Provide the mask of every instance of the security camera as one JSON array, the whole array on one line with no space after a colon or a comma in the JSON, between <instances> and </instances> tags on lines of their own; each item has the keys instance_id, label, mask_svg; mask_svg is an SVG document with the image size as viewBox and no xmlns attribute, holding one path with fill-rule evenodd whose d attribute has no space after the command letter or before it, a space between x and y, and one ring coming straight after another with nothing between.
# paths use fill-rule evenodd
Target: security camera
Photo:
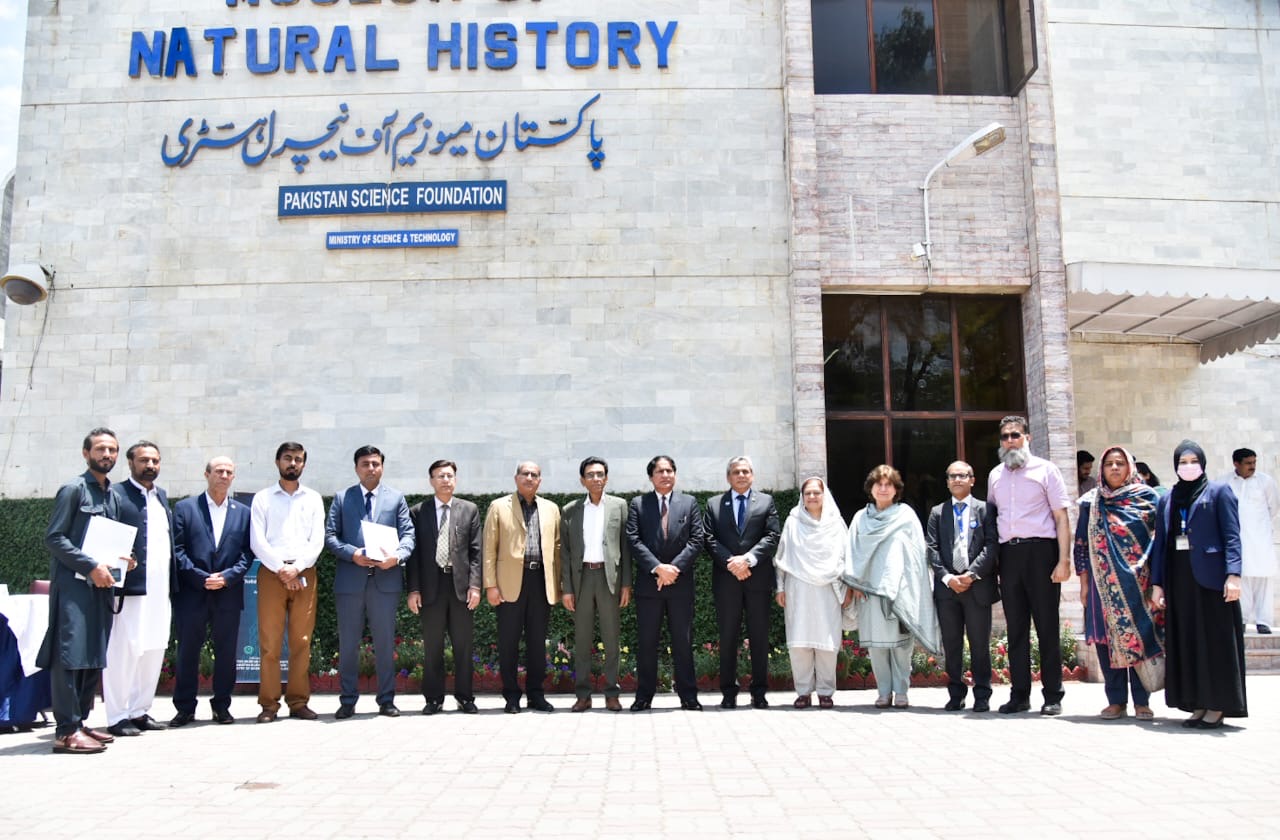
<instances>
[{"instance_id":1,"label":"security camera","mask_svg":"<svg viewBox=\"0 0 1280 840\"><path fill-rule=\"evenodd\" d=\"M13 265L0 280L0 286L9 300L18 305L30 305L43 300L48 296L54 277L54 270L35 263Z\"/></svg>"},{"instance_id":2,"label":"security camera","mask_svg":"<svg viewBox=\"0 0 1280 840\"><path fill-rule=\"evenodd\" d=\"M912 245L912 260L918 260L924 258L926 254L926 250L924 244L918 242Z\"/></svg>"}]
</instances>

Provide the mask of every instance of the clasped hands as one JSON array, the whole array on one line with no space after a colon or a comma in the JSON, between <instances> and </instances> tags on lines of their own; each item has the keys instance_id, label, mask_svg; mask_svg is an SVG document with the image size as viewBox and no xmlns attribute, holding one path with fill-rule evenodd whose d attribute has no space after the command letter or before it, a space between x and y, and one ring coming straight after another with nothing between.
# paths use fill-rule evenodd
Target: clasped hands
<instances>
[{"instance_id":1,"label":"clasped hands","mask_svg":"<svg viewBox=\"0 0 1280 840\"><path fill-rule=\"evenodd\" d=\"M370 558L365 552L364 548L357 548L353 554L352 561L358 566L369 568L376 568L384 570L394 568L399 562L396 556L383 550L384 559L380 561Z\"/></svg>"}]
</instances>

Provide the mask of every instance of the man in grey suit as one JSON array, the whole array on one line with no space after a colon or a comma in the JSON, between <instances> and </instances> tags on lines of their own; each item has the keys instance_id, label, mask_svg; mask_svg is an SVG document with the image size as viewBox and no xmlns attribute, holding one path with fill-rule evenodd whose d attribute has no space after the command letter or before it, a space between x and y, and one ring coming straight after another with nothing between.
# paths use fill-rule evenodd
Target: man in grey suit
<instances>
[{"instance_id":1,"label":"man in grey suit","mask_svg":"<svg viewBox=\"0 0 1280 840\"><path fill-rule=\"evenodd\" d=\"M325 526L325 545L336 557L335 592L339 641L340 707L334 717L340 720L352 717L358 696L358 669L359 649L367 618L373 641L377 679L377 701L380 715L395 717L400 714L395 704L395 634L396 614L403 585L400 566L414 549L414 532L404 494L381 483L385 456L377 447L366 445L356 450L353 457L359 482L334 496ZM395 546L367 547L362 521L394 527L398 541Z\"/></svg>"},{"instance_id":2,"label":"man in grey suit","mask_svg":"<svg viewBox=\"0 0 1280 840\"><path fill-rule=\"evenodd\" d=\"M676 465L670 456L658 455L648 463L647 472L655 490L631 499L626 531L637 573L635 586L637 602L637 689L631 712L648 711L657 688L658 649L664 613L670 635L675 687L684 710L700 712L692 652L692 631L695 597L694 566L703 544L703 520L697 501L692 496L674 491L676 480Z\"/></svg>"},{"instance_id":3,"label":"man in grey suit","mask_svg":"<svg viewBox=\"0 0 1280 840\"><path fill-rule=\"evenodd\" d=\"M424 644L424 666L422 688L425 702L423 715L434 715L442 709L445 691L444 636L448 630L454 659L454 695L460 711L467 714L477 713L473 689L473 658L474 611L480 602L482 578L482 530L478 508L474 503L455 497L457 465L451 460L436 460L428 470L434 495L410 509L410 515L415 531L415 546L406 566L409 593L407 603L409 610L419 616Z\"/></svg>"},{"instance_id":4,"label":"man in grey suit","mask_svg":"<svg viewBox=\"0 0 1280 840\"><path fill-rule=\"evenodd\" d=\"M750 690L753 708L767 708L769 632L776 573L772 562L780 539L779 517L772 496L753 490L754 471L750 458L739 456L728 462L726 475L732 489L708 501L705 516L706 550L712 561L712 586L719 632L721 708L736 708L739 688L737 665L744 615L750 648L751 670Z\"/></svg>"},{"instance_id":5,"label":"man in grey suit","mask_svg":"<svg viewBox=\"0 0 1280 840\"><path fill-rule=\"evenodd\" d=\"M974 688L974 712L988 712L991 689L990 643L992 624L992 605L1000 599L997 577L998 541L995 506L970 495L976 479L969 464L957 460L948 467L946 476L951 498L931 509L926 531L927 556L935 577L934 596L943 644L950 699L944 708L950 712L964 709L967 688L963 680L963 652L966 632L969 640Z\"/></svg>"},{"instance_id":6,"label":"man in grey suit","mask_svg":"<svg viewBox=\"0 0 1280 840\"><path fill-rule=\"evenodd\" d=\"M591 708L591 664L594 647L594 626L598 615L604 657L605 695L606 709L617 712L621 710L618 685L620 613L630 602L632 573L630 548L626 539L627 505L622 498L604 493L608 477L608 465L602 458L588 457L580 463L580 481L588 495L571 501L562 509L561 524L562 558L562 604L574 615L575 629L574 655L577 699L570 711L581 712Z\"/></svg>"}]
</instances>

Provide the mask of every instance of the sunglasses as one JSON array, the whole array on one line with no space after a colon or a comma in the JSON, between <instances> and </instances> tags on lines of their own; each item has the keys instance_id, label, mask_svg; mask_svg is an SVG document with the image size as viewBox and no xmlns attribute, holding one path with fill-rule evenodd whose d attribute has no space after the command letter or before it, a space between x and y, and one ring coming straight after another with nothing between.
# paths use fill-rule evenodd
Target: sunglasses
<instances>
[{"instance_id":1,"label":"sunglasses","mask_svg":"<svg viewBox=\"0 0 1280 840\"><path fill-rule=\"evenodd\" d=\"M1023 437L1023 433L1019 432L1000 433L1000 440L1018 440Z\"/></svg>"}]
</instances>

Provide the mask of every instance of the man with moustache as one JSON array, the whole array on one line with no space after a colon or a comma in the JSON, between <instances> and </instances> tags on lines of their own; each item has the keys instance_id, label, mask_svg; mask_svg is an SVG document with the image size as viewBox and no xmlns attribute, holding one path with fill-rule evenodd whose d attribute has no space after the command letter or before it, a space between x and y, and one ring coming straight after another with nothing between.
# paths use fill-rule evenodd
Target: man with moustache
<instances>
[{"instance_id":1,"label":"man with moustache","mask_svg":"<svg viewBox=\"0 0 1280 840\"><path fill-rule=\"evenodd\" d=\"M949 699L944 708L950 712L964 709L967 687L963 680L964 640L968 637L974 686L974 713L989 712L991 677L990 641L992 628L992 604L1000 599L997 581L998 539L994 508L970 494L976 481L972 467L961 460L947 467L946 478L951 498L931 509L926 528L926 553L934 575L934 597L942 638L948 682Z\"/></svg>"},{"instance_id":2,"label":"man with moustache","mask_svg":"<svg viewBox=\"0 0 1280 840\"><path fill-rule=\"evenodd\" d=\"M319 716L307 706L310 696L310 644L315 622L317 573L314 565L324 545L325 515L320 494L299 484L306 462L306 451L300 443L288 441L279 445L275 459L280 481L256 493L251 506L251 549L262 564L257 574L260 661L259 702L262 709L256 719L259 724L276 721L281 699L280 657L287 621L289 654L288 683L283 696L292 717L313 721Z\"/></svg>"},{"instance_id":3,"label":"man with moustache","mask_svg":"<svg viewBox=\"0 0 1280 840\"><path fill-rule=\"evenodd\" d=\"M358 669L359 649L367 621L373 642L379 715L397 718L400 713L395 704L395 635L396 615L403 584L402 565L414 548L414 531L404 494L382 483L384 455L376 446L364 445L353 453L358 483L333 497L325 529L325 543L336 559L334 586L339 636L340 705L334 719L352 718L358 697ZM368 549L363 532L363 521L393 527L399 542L394 548Z\"/></svg>"},{"instance_id":4,"label":"man with moustache","mask_svg":"<svg viewBox=\"0 0 1280 840\"><path fill-rule=\"evenodd\" d=\"M779 517L772 496L753 490L754 471L751 460L744 455L729 460L726 471L731 490L708 501L704 522L706 550L712 561L712 586L719 629L721 708L736 708L739 689L737 666L743 620L745 616L751 663L750 695L752 708L767 708L769 635L775 577L773 561L780 537Z\"/></svg>"},{"instance_id":5,"label":"man with moustache","mask_svg":"<svg viewBox=\"0 0 1280 840\"><path fill-rule=\"evenodd\" d=\"M575 632L574 651L577 699L570 711L581 713L591 708L591 664L594 648L594 630L598 616L604 659L603 665L605 704L609 711L621 711L618 677L620 648L620 614L630 601L632 574L630 548L626 539L627 504L622 498L604 493L608 478L608 465L602 458L589 457L580 462L580 482L588 493L571 501L562 510L562 603L574 616Z\"/></svg>"},{"instance_id":6,"label":"man with moustache","mask_svg":"<svg viewBox=\"0 0 1280 840\"><path fill-rule=\"evenodd\" d=\"M1273 621L1273 594L1272 579L1277 570L1276 556L1273 538L1273 523L1280 511L1280 490L1269 475L1257 471L1257 452L1248 448L1238 448L1232 454L1234 472L1226 480L1238 499L1242 566L1240 603L1245 624L1254 623L1259 634L1270 635Z\"/></svg>"},{"instance_id":7,"label":"man with moustache","mask_svg":"<svg viewBox=\"0 0 1280 840\"><path fill-rule=\"evenodd\" d=\"M454 696L459 710L465 714L477 714L473 686L474 663L473 659L474 611L480 604L483 564L480 516L476 504L455 496L457 467L453 461L441 459L431 464L428 477L435 494L409 511L415 530L415 547L406 565L409 594L407 601L408 609L419 616L424 645L424 668L422 686L425 704L421 713L432 716L443 708L445 689L444 636L447 628L454 658Z\"/></svg>"},{"instance_id":8,"label":"man with moustache","mask_svg":"<svg viewBox=\"0 0 1280 840\"><path fill-rule=\"evenodd\" d=\"M111 492L108 476L118 457L118 441L113 431L99 426L84 437L82 452L88 470L62 486L58 492L44 542L50 551L49 625L37 658L37 666L50 672L52 704L56 727L52 750L56 753L84 754L102 752L115 738L107 732L91 729L85 723L91 710L100 673L105 664L112 621L112 589L116 582L111 566L87 555L81 548L91 519L97 515L119 521L120 515L118 498Z\"/></svg>"},{"instance_id":9,"label":"man with moustache","mask_svg":"<svg viewBox=\"0 0 1280 840\"><path fill-rule=\"evenodd\" d=\"M116 736L136 736L166 727L149 716L169 639L171 619L171 596L177 581L172 521L166 492L156 484L161 458L157 445L146 440L133 444L126 452L131 478L110 488L118 499L122 521L138 528L133 551L138 565L124 580L120 610L114 619L103 679L103 693L110 733Z\"/></svg>"},{"instance_id":10,"label":"man with moustache","mask_svg":"<svg viewBox=\"0 0 1280 840\"><path fill-rule=\"evenodd\" d=\"M235 463L227 456L213 457L205 466L206 492L179 501L174 508L174 536L178 570L178 587L173 600L177 640L173 702L177 711L168 726L181 728L194 720L197 701L200 652L207 639L211 639L214 659L211 703L213 720L220 724L235 723L229 708L235 681L237 638L244 597L244 578L253 560L250 544L251 509L230 497L230 489L235 476Z\"/></svg>"},{"instance_id":11,"label":"man with moustache","mask_svg":"<svg viewBox=\"0 0 1280 840\"><path fill-rule=\"evenodd\" d=\"M561 547L560 510L554 503L537 496L541 481L541 469L535 462L525 461L518 464L515 477L517 492L496 500L489 506L483 530L483 577L489 603L496 608L500 673L506 713L519 713L521 692L517 680L517 664L520 639L524 637L526 652L526 692L528 708L553 713L554 707L545 698L546 640L551 605L559 600L559 567Z\"/></svg>"},{"instance_id":12,"label":"man with moustache","mask_svg":"<svg viewBox=\"0 0 1280 840\"><path fill-rule=\"evenodd\" d=\"M631 499L627 527L627 536L636 568L637 626L637 689L631 712L649 711L657 686L658 648L664 614L670 635L675 685L683 710L700 711L692 653L692 626L694 615L694 564L703 545L703 518L693 496L673 491L676 481L676 465L670 456L658 455L647 464L647 473L655 490Z\"/></svg>"},{"instance_id":13,"label":"man with moustache","mask_svg":"<svg viewBox=\"0 0 1280 840\"><path fill-rule=\"evenodd\" d=\"M1039 641L1043 698L1042 715L1061 714L1062 687L1059 610L1061 584L1070 578L1072 542L1067 512L1072 500L1057 465L1030 454L1029 422L1022 416L1007 416L1000 421L1000 463L989 473L989 501L996 506L999 547L999 577L1009 642L1008 650L1012 687L1009 701L998 708L1001 715L1030 711L1031 674L1030 631L1033 620Z\"/></svg>"}]
</instances>

